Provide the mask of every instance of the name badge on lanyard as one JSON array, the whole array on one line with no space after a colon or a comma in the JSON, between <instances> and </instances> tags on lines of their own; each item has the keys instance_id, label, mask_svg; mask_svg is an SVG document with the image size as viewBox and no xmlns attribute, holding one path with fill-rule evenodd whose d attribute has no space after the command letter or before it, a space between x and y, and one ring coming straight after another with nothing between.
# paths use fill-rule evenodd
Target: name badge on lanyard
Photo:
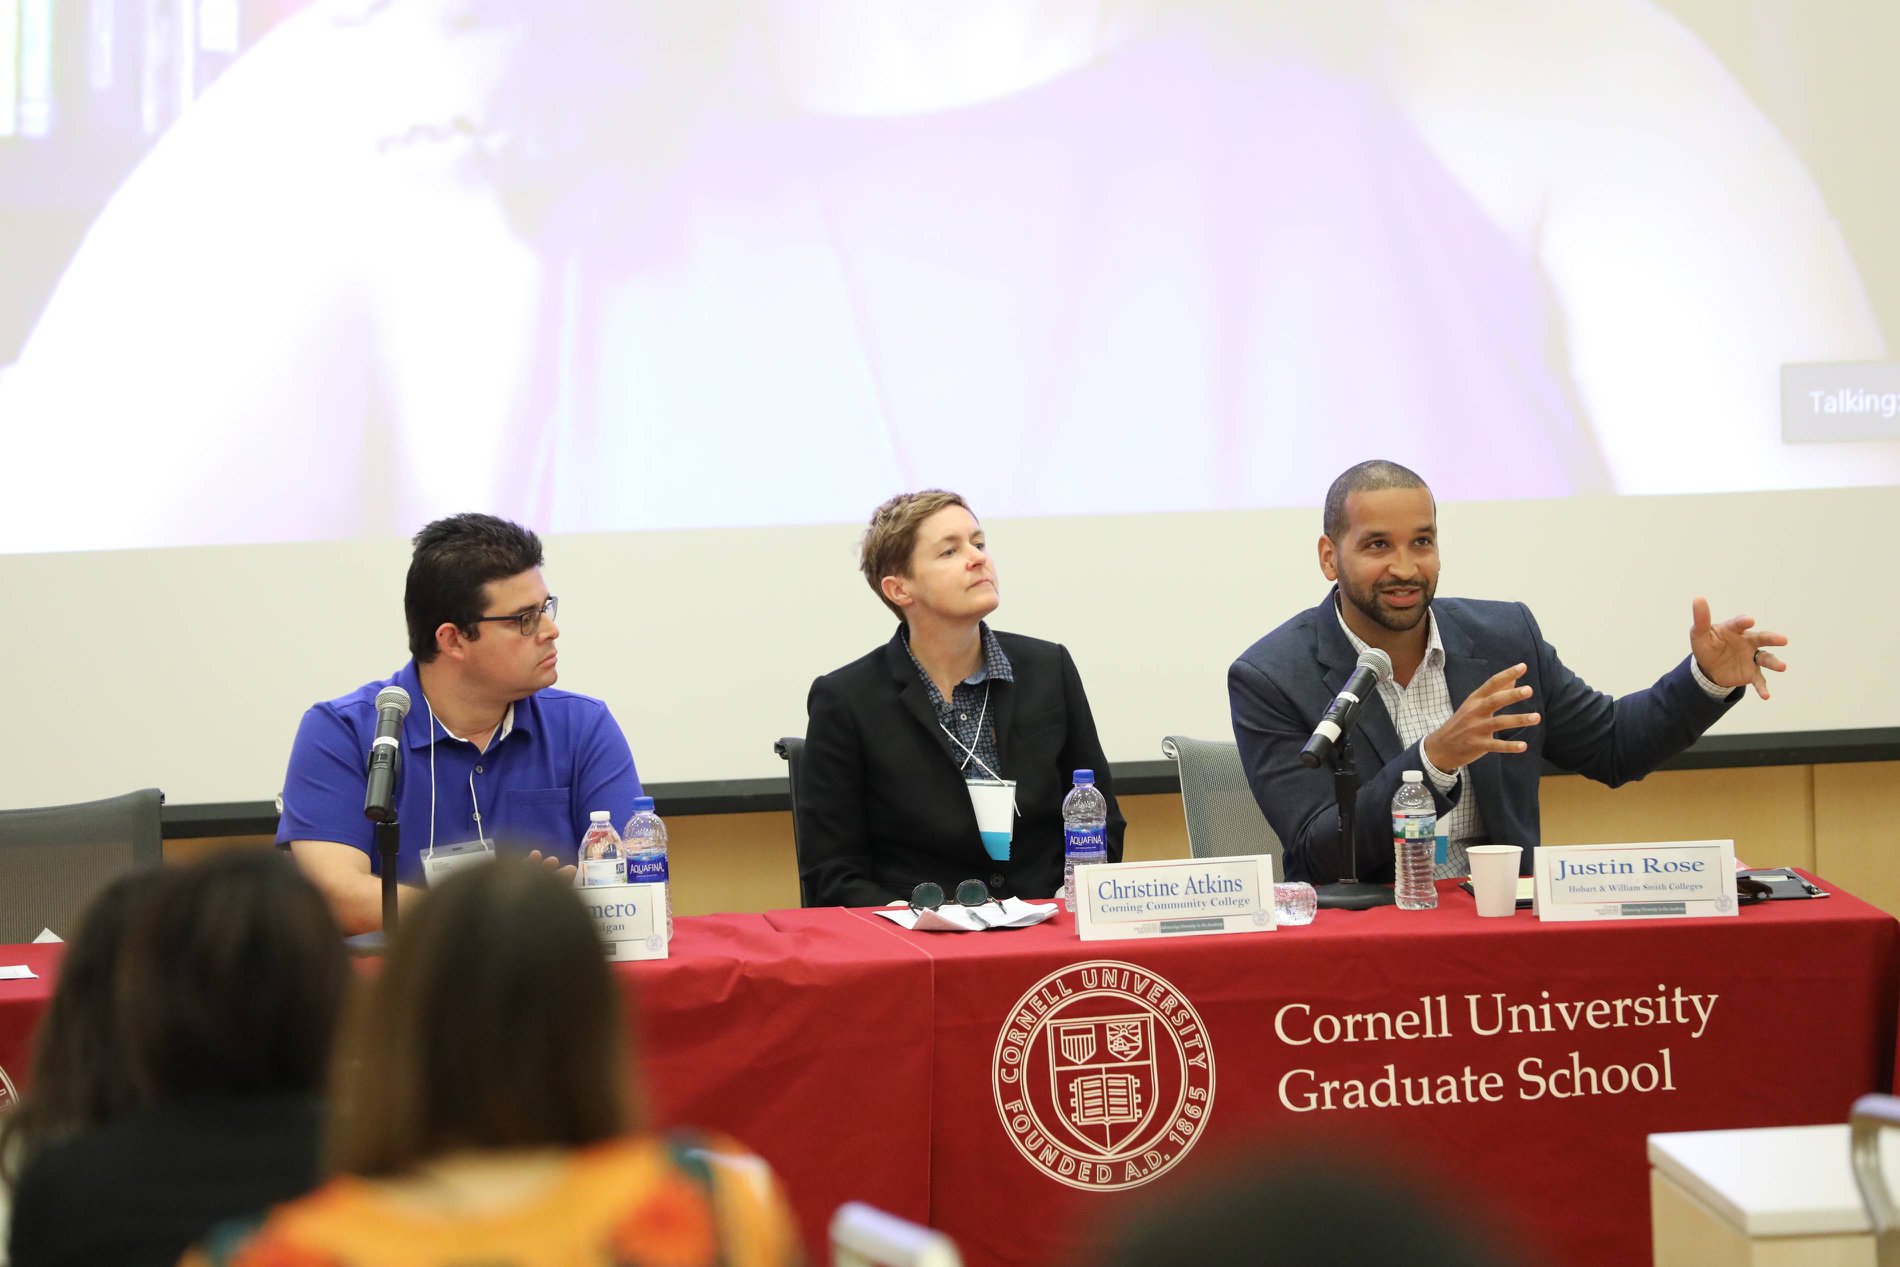
<instances>
[{"instance_id":1,"label":"name badge on lanyard","mask_svg":"<svg viewBox=\"0 0 1900 1267\"><path fill-rule=\"evenodd\" d=\"M964 742L940 722L940 728L965 754L960 767L966 772L966 783L984 849L992 861L1005 862L1010 859L1015 809L1015 781L1002 779L976 756L975 746ZM980 738L987 716L990 688L986 682L983 704L977 722L976 735ZM967 772L972 762L983 770L988 778L968 778Z\"/></svg>"},{"instance_id":2,"label":"name badge on lanyard","mask_svg":"<svg viewBox=\"0 0 1900 1267\"><path fill-rule=\"evenodd\" d=\"M1005 862L1010 859L1015 807L1015 781L998 779L973 779L966 782L984 848L993 861Z\"/></svg>"},{"instance_id":3,"label":"name badge on lanyard","mask_svg":"<svg viewBox=\"0 0 1900 1267\"><path fill-rule=\"evenodd\" d=\"M476 794L473 770L467 775L473 823L477 834L476 839L450 844L438 844L435 840L436 773L435 768L435 728L439 725L425 696L425 706L429 707L431 731L429 750L430 792L430 838L428 847L420 860L428 887L433 888L456 871L492 860L495 856L493 849L483 833L481 809ZM512 716L511 710L502 724L506 729ZM450 733L443 727L445 736Z\"/></svg>"},{"instance_id":4,"label":"name badge on lanyard","mask_svg":"<svg viewBox=\"0 0 1900 1267\"><path fill-rule=\"evenodd\" d=\"M493 851L485 841L477 839L454 844L436 844L420 859L428 886L435 887L451 874L467 867L491 861L494 857Z\"/></svg>"}]
</instances>

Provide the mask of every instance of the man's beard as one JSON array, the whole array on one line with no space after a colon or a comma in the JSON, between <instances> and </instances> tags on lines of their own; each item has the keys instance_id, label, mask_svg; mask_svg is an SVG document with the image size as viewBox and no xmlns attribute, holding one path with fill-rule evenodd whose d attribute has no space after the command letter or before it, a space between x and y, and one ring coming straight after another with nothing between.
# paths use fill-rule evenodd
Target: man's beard
<instances>
[{"instance_id":1,"label":"man's beard","mask_svg":"<svg viewBox=\"0 0 1900 1267\"><path fill-rule=\"evenodd\" d=\"M1395 632L1404 632L1414 629L1425 619L1435 595L1435 582L1429 582L1421 578L1413 583L1403 585L1386 583L1367 589L1361 589L1351 584L1342 576L1340 580L1340 592L1352 605L1369 619L1382 627ZM1378 595L1387 590L1417 589L1420 593L1420 601L1411 608L1395 611L1381 607L1377 600Z\"/></svg>"}]
</instances>

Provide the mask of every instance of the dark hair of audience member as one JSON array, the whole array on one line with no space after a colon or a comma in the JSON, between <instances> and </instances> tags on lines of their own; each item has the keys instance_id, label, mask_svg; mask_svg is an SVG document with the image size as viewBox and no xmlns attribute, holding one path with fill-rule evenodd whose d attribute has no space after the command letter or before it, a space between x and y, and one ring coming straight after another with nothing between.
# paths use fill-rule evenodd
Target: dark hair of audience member
<instances>
[{"instance_id":1,"label":"dark hair of audience member","mask_svg":"<svg viewBox=\"0 0 1900 1267\"><path fill-rule=\"evenodd\" d=\"M1496 1267L1512 1259L1500 1255L1483 1205L1463 1201L1451 1206L1442 1195L1409 1180L1400 1168L1374 1169L1373 1163L1344 1156L1275 1149L1275 1155L1230 1160L1215 1179L1209 1171L1179 1180L1166 1195L1155 1195L1132 1208L1109 1248L1091 1251L1088 1261L1108 1267L1166 1267L1183 1262L1202 1267L1246 1267L1269 1261L1277 1267L1359 1267L1363 1264L1402 1263L1410 1267Z\"/></svg>"},{"instance_id":2,"label":"dark hair of audience member","mask_svg":"<svg viewBox=\"0 0 1900 1267\"><path fill-rule=\"evenodd\" d=\"M9 1188L16 1183L31 1154L55 1139L103 1123L131 1109L133 1097L113 1029L113 981L126 919L152 874L140 872L119 876L96 895L64 951L54 992L39 1025L33 1053L30 1089L12 1112L0 1119L0 1172Z\"/></svg>"},{"instance_id":3,"label":"dark hair of audience member","mask_svg":"<svg viewBox=\"0 0 1900 1267\"><path fill-rule=\"evenodd\" d=\"M157 1104L193 1098L322 1092L334 1030L351 975L339 931L325 901L285 858L249 850L227 853L194 865L140 870L117 878L95 898L62 960L57 985L38 1033L30 1091L2 1129L10 1184L40 1146Z\"/></svg>"},{"instance_id":4,"label":"dark hair of audience member","mask_svg":"<svg viewBox=\"0 0 1900 1267\"><path fill-rule=\"evenodd\" d=\"M122 945L116 986L122 1059L135 1094L143 1104L199 1097L321 1093L326 1083L333 1038L352 976L341 933L325 900L288 859L273 852L236 850L167 873L166 882L133 914Z\"/></svg>"},{"instance_id":5,"label":"dark hair of audience member","mask_svg":"<svg viewBox=\"0 0 1900 1267\"><path fill-rule=\"evenodd\" d=\"M498 862L454 874L400 922L382 972L351 1009L339 1047L328 1141L330 1170L369 1177L394 1177L449 1151L585 1146L627 1133L641 1125L616 994L597 929L570 883L543 868Z\"/></svg>"}]
</instances>

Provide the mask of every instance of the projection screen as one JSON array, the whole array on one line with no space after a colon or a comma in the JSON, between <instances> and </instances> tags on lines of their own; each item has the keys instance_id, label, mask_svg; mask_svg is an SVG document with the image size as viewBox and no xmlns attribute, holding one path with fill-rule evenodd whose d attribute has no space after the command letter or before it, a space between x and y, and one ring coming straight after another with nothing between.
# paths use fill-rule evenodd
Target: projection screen
<instances>
[{"instance_id":1,"label":"projection screen","mask_svg":"<svg viewBox=\"0 0 1900 1267\"><path fill-rule=\"evenodd\" d=\"M563 625L561 685L611 702L649 782L775 775L771 739L802 730L805 687L889 635L889 619L855 571L855 526L890 492L931 485L961 489L990 527L1005 599L995 623L1071 646L1114 761L1155 759L1163 733L1226 735L1225 665L1254 638L1320 597L1317 503L1339 469L1373 455L1413 465L1440 497L1446 593L1526 600L1569 663L1605 690L1639 688L1683 655L1692 596L1790 633L1792 673L1722 723L1738 733L1893 726L1896 672L1865 648L1900 619L1900 596L1858 558L1886 540L1900 482L1900 252L1893 162L1900 95L1880 58L1900 37L1890 6L1761 0L1201 0L694 0L0 0L0 498L1 640L19 718L0 742L7 805L78 799L156 782L174 803L269 800L302 708L398 667L406 537L436 515L486 509L541 530Z\"/></svg>"}]
</instances>

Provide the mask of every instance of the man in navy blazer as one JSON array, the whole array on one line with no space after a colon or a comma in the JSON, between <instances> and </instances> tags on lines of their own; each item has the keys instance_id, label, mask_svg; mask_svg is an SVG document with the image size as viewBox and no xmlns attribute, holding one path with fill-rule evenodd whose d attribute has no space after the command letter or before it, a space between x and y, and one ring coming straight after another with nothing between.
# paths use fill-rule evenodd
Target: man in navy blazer
<instances>
[{"instance_id":1,"label":"man in navy blazer","mask_svg":"<svg viewBox=\"0 0 1900 1267\"><path fill-rule=\"evenodd\" d=\"M1079 675L1064 646L1019 635L992 632L983 621L999 604L996 577L981 526L957 494L928 490L894 497L875 512L861 548L861 566L868 583L902 623L888 643L813 683L795 803L801 870L809 905L875 905L908 899L919 882L933 881L952 894L964 880L981 879L992 896L1051 897L1062 887L1064 863L1061 803L1076 769L1091 769L1108 805L1107 846L1110 861L1121 860L1124 824ZM979 831L968 780L1014 780L1015 813L1007 860L992 858Z\"/></svg>"},{"instance_id":2,"label":"man in navy blazer","mask_svg":"<svg viewBox=\"0 0 1900 1267\"><path fill-rule=\"evenodd\" d=\"M1756 629L1748 616L1712 624L1706 600L1694 599L1690 656L1646 689L1617 699L1595 690L1564 666L1524 604L1435 598L1439 569L1434 501L1422 478L1398 464L1372 460L1343 472L1329 490L1319 551L1320 569L1336 586L1318 606L1294 617L1251 646L1230 668L1228 679L1234 731L1254 796L1283 843L1286 877L1325 884L1345 874L1331 770L1303 768L1298 755L1366 648L1377 647L1393 660L1393 678L1365 701L1350 736L1362 784L1355 804L1354 847L1360 881L1391 882L1395 871L1388 808L1406 770L1422 770L1452 849L1438 876L1464 875L1463 847L1488 840L1526 846L1521 864L1528 875L1540 832L1538 787L1544 761L1613 786L1642 777L1692 743L1752 685L1767 699L1764 671L1786 667L1768 648L1787 645L1785 636Z\"/></svg>"}]
</instances>

